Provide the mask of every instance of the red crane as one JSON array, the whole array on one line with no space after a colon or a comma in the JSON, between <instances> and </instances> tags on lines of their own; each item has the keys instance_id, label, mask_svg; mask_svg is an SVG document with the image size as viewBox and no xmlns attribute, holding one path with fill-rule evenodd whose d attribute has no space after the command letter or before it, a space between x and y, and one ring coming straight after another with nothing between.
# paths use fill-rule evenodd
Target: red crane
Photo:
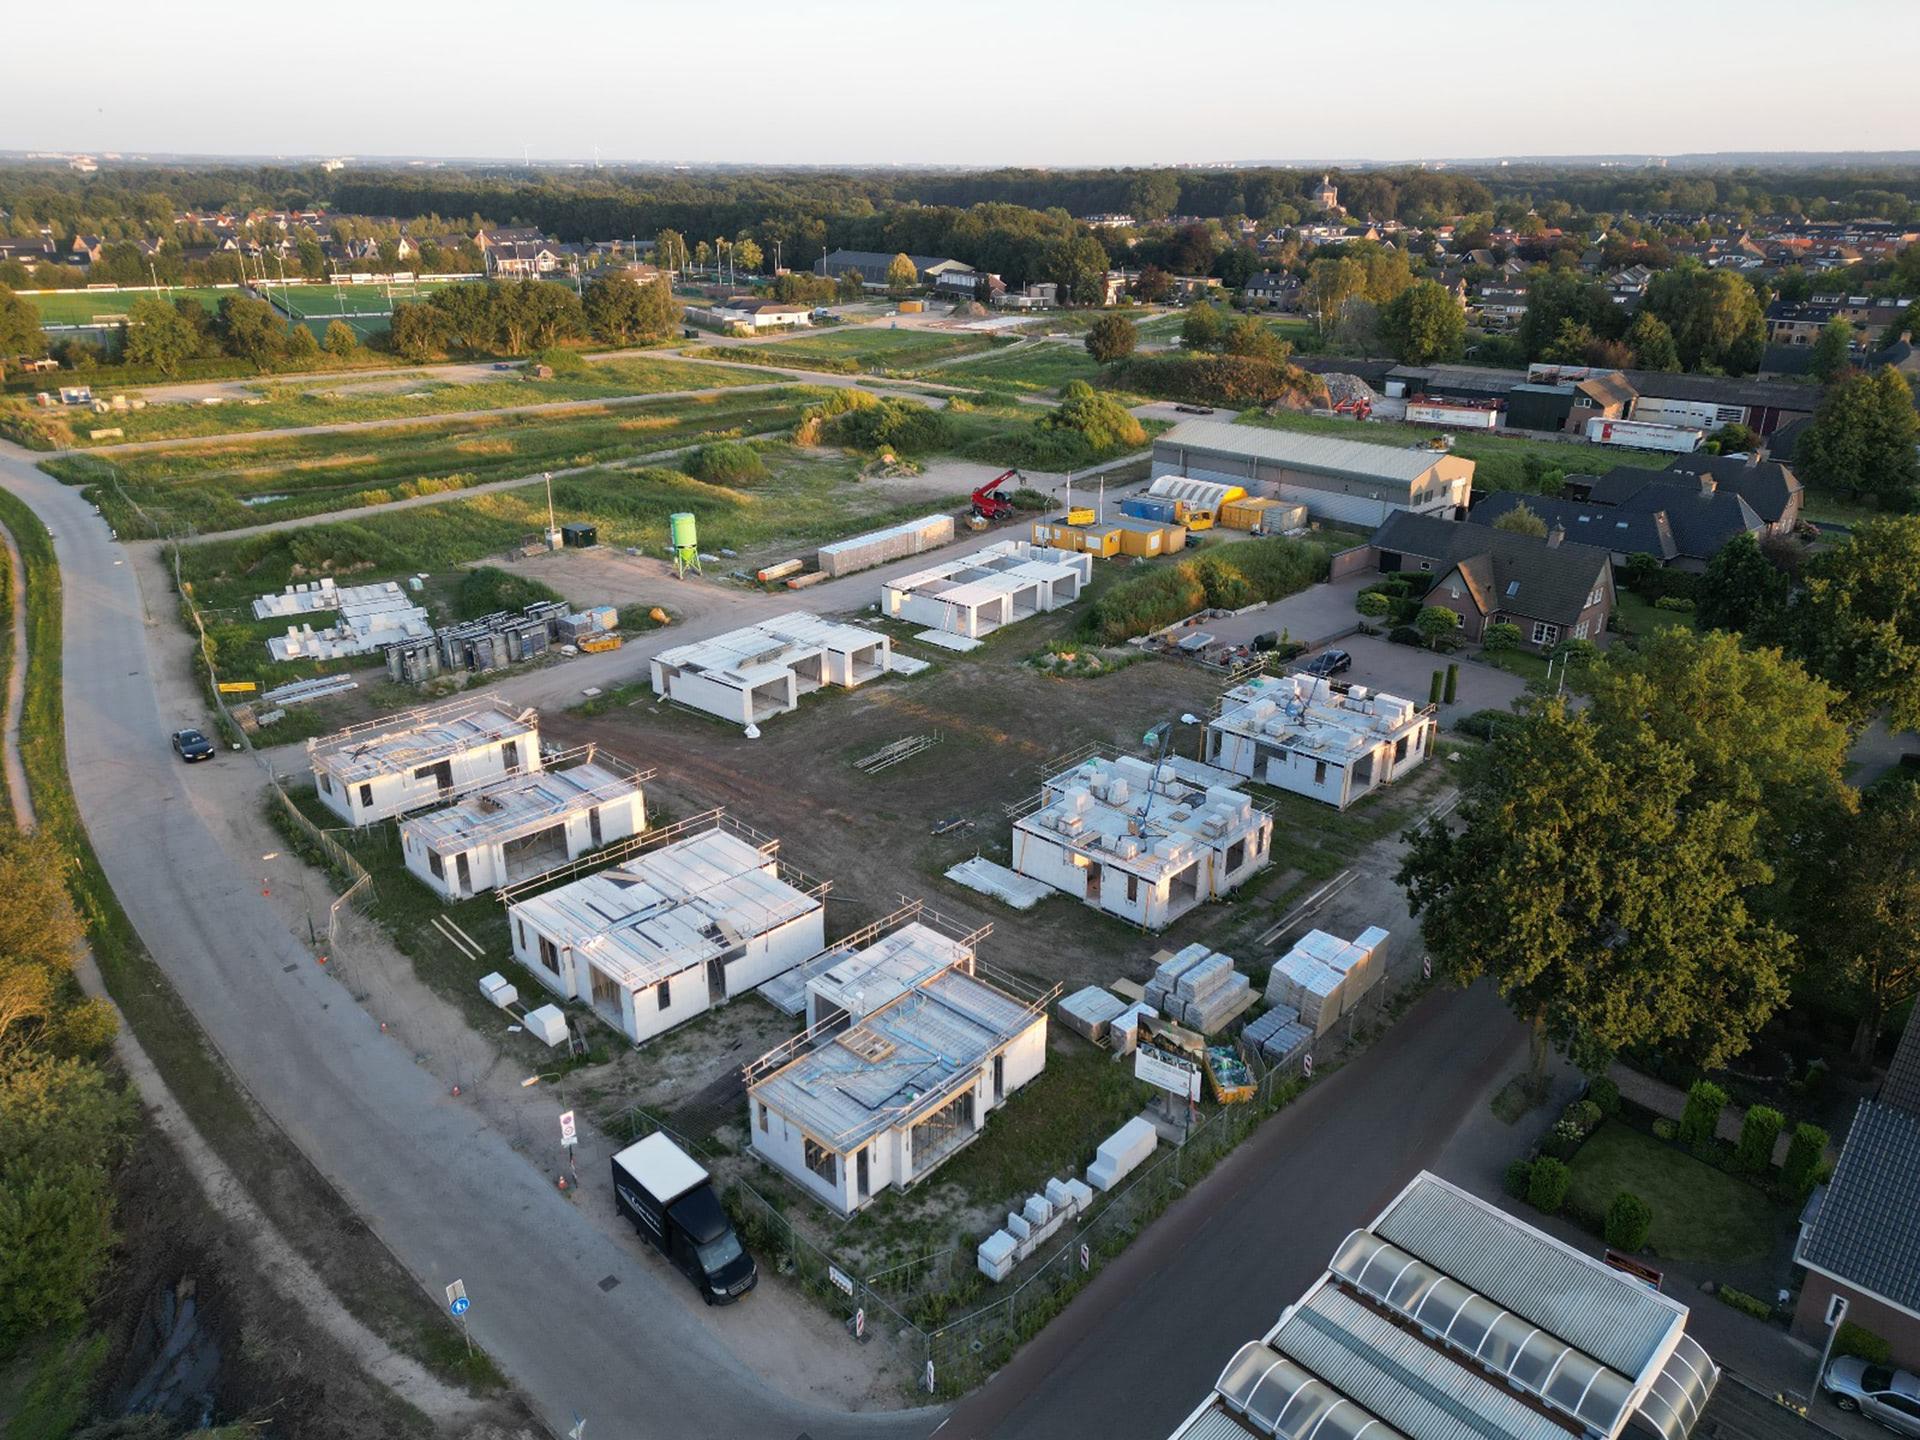
<instances>
[{"instance_id":1,"label":"red crane","mask_svg":"<svg viewBox=\"0 0 1920 1440\"><path fill-rule=\"evenodd\" d=\"M971 496L971 508L974 515L990 522L1007 518L1015 513L1015 507L1011 501L996 493L999 486L1020 475L1016 469L1009 469L990 481L975 489Z\"/></svg>"}]
</instances>

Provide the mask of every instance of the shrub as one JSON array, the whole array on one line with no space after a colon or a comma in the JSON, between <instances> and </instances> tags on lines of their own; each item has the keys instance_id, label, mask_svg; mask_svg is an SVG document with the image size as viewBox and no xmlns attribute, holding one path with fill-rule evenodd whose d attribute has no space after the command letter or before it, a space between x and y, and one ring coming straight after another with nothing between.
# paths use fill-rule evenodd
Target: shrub
<instances>
[{"instance_id":1,"label":"shrub","mask_svg":"<svg viewBox=\"0 0 1920 1440\"><path fill-rule=\"evenodd\" d=\"M1691 613L1695 608L1695 602L1691 597L1676 595L1663 595L1654 602L1656 609L1680 613Z\"/></svg>"},{"instance_id":2,"label":"shrub","mask_svg":"<svg viewBox=\"0 0 1920 1440\"><path fill-rule=\"evenodd\" d=\"M1373 617L1385 616L1389 611L1391 603L1387 595L1378 591L1368 591L1356 596L1356 609L1360 614Z\"/></svg>"},{"instance_id":3,"label":"shrub","mask_svg":"<svg viewBox=\"0 0 1920 1440\"><path fill-rule=\"evenodd\" d=\"M1542 1157L1533 1164L1529 1180L1527 1198L1530 1205L1546 1214L1557 1214L1564 1204L1571 1182L1571 1173L1565 1163L1552 1157Z\"/></svg>"},{"instance_id":4,"label":"shrub","mask_svg":"<svg viewBox=\"0 0 1920 1440\"><path fill-rule=\"evenodd\" d=\"M1877 1334L1850 1321L1843 1321L1835 1337L1832 1352L1835 1356L1849 1356L1859 1358L1871 1365L1889 1365L1892 1359L1889 1341Z\"/></svg>"},{"instance_id":5,"label":"shrub","mask_svg":"<svg viewBox=\"0 0 1920 1440\"><path fill-rule=\"evenodd\" d=\"M1709 1149L1715 1139L1719 1117L1727 1102L1726 1092L1710 1081L1700 1080L1691 1087L1685 1108L1679 1124L1679 1139L1697 1155Z\"/></svg>"},{"instance_id":6,"label":"shrub","mask_svg":"<svg viewBox=\"0 0 1920 1440\"><path fill-rule=\"evenodd\" d=\"M1583 1137L1598 1127L1604 1117L1600 1107L1590 1099L1581 1099L1570 1103L1563 1113L1563 1119L1575 1126Z\"/></svg>"},{"instance_id":7,"label":"shrub","mask_svg":"<svg viewBox=\"0 0 1920 1440\"><path fill-rule=\"evenodd\" d=\"M1666 1117L1661 1117L1654 1120L1652 1130L1656 1138L1668 1142L1674 1141L1678 1134L1678 1126L1676 1122Z\"/></svg>"},{"instance_id":8,"label":"shrub","mask_svg":"<svg viewBox=\"0 0 1920 1440\"><path fill-rule=\"evenodd\" d=\"M821 433L835 442L856 450L885 451L911 455L942 449L950 443L953 424L942 412L911 402L887 397L870 406L848 409L828 422Z\"/></svg>"},{"instance_id":9,"label":"shrub","mask_svg":"<svg viewBox=\"0 0 1920 1440\"><path fill-rule=\"evenodd\" d=\"M1515 1159L1507 1165L1504 1175L1504 1188L1512 1198L1525 1200L1529 1195L1533 1164L1526 1159Z\"/></svg>"},{"instance_id":10,"label":"shrub","mask_svg":"<svg viewBox=\"0 0 1920 1440\"><path fill-rule=\"evenodd\" d=\"M1776 1141L1784 1125L1784 1117L1781 1112L1770 1107L1755 1105L1748 1109L1744 1117L1736 1154L1736 1164L1740 1170L1753 1175L1762 1175L1770 1170Z\"/></svg>"},{"instance_id":11,"label":"shrub","mask_svg":"<svg viewBox=\"0 0 1920 1440\"><path fill-rule=\"evenodd\" d=\"M1646 1246L1652 1219L1651 1208L1632 1192L1622 1191L1614 1197L1606 1212L1604 1233L1607 1243L1617 1249L1629 1252L1639 1251Z\"/></svg>"},{"instance_id":12,"label":"shrub","mask_svg":"<svg viewBox=\"0 0 1920 1440\"><path fill-rule=\"evenodd\" d=\"M765 480L769 474L762 455L749 444L737 441L724 441L702 446L684 458L681 466L688 475L713 484L728 485L746 484Z\"/></svg>"},{"instance_id":13,"label":"shrub","mask_svg":"<svg viewBox=\"0 0 1920 1440\"><path fill-rule=\"evenodd\" d=\"M1520 626L1509 622L1497 622L1484 628L1482 635L1482 644L1484 649L1493 654L1518 649L1524 641Z\"/></svg>"},{"instance_id":14,"label":"shrub","mask_svg":"<svg viewBox=\"0 0 1920 1440\"><path fill-rule=\"evenodd\" d=\"M1125 408L1109 396L1098 394L1085 382L1076 380L1067 384L1062 393L1062 402L1038 422L1041 428L1073 432L1083 437L1091 452L1100 453L1132 449L1145 445L1147 437L1144 428Z\"/></svg>"},{"instance_id":15,"label":"shrub","mask_svg":"<svg viewBox=\"0 0 1920 1440\"><path fill-rule=\"evenodd\" d=\"M1521 717L1504 710L1486 709L1474 712L1457 720L1454 727L1457 731L1470 737L1490 742L1497 740L1523 723Z\"/></svg>"},{"instance_id":16,"label":"shrub","mask_svg":"<svg viewBox=\"0 0 1920 1440\"><path fill-rule=\"evenodd\" d=\"M865 391L848 388L834 391L804 411L793 435L795 443L808 446L819 444L826 424L835 418L851 410L875 408L880 402L878 397Z\"/></svg>"},{"instance_id":17,"label":"shrub","mask_svg":"<svg viewBox=\"0 0 1920 1440\"><path fill-rule=\"evenodd\" d=\"M1606 1076L1596 1076L1588 1082L1587 1099L1597 1107L1603 1117L1612 1117L1620 1112L1621 1098L1618 1085Z\"/></svg>"},{"instance_id":18,"label":"shrub","mask_svg":"<svg viewBox=\"0 0 1920 1440\"><path fill-rule=\"evenodd\" d=\"M1733 1287L1721 1285L1717 1291L1718 1298L1734 1309L1757 1319L1768 1320L1772 1315L1772 1306L1765 1301Z\"/></svg>"},{"instance_id":19,"label":"shrub","mask_svg":"<svg viewBox=\"0 0 1920 1440\"><path fill-rule=\"evenodd\" d=\"M455 601L456 612L459 619L472 619L499 611L518 610L536 601L561 599L558 593L539 581L490 566L482 566L463 573Z\"/></svg>"},{"instance_id":20,"label":"shrub","mask_svg":"<svg viewBox=\"0 0 1920 1440\"><path fill-rule=\"evenodd\" d=\"M1054 500L1044 492L1024 486L1004 495L1018 510L1034 512L1049 510L1054 507Z\"/></svg>"},{"instance_id":21,"label":"shrub","mask_svg":"<svg viewBox=\"0 0 1920 1440\"><path fill-rule=\"evenodd\" d=\"M1399 625L1390 630L1387 638L1393 643L1425 648L1427 642L1418 630L1408 625Z\"/></svg>"},{"instance_id":22,"label":"shrub","mask_svg":"<svg viewBox=\"0 0 1920 1440\"><path fill-rule=\"evenodd\" d=\"M552 347L539 351L531 357L530 365L545 365L550 369L554 378L579 377L589 373L590 366L581 354L575 351Z\"/></svg>"},{"instance_id":23,"label":"shrub","mask_svg":"<svg viewBox=\"0 0 1920 1440\"><path fill-rule=\"evenodd\" d=\"M1112 586L1092 607L1087 623L1103 643L1117 643L1162 627L1206 607L1234 608L1295 593L1325 577L1329 563L1324 550L1304 542L1278 537L1212 546L1170 566L1153 569Z\"/></svg>"},{"instance_id":24,"label":"shrub","mask_svg":"<svg viewBox=\"0 0 1920 1440\"><path fill-rule=\"evenodd\" d=\"M1327 393L1324 381L1289 364L1229 355L1196 354L1166 357L1134 357L1107 367L1102 381L1117 390L1178 401L1240 407L1269 404L1292 397L1324 402Z\"/></svg>"},{"instance_id":25,"label":"shrub","mask_svg":"<svg viewBox=\"0 0 1920 1440\"><path fill-rule=\"evenodd\" d=\"M1450 705L1456 702L1459 670L1459 664L1450 662L1446 668L1444 688L1442 698L1445 703Z\"/></svg>"},{"instance_id":26,"label":"shrub","mask_svg":"<svg viewBox=\"0 0 1920 1440\"><path fill-rule=\"evenodd\" d=\"M1445 677L1442 671L1436 669L1431 676L1429 696L1429 703L1436 705L1441 703Z\"/></svg>"},{"instance_id":27,"label":"shrub","mask_svg":"<svg viewBox=\"0 0 1920 1440\"><path fill-rule=\"evenodd\" d=\"M1794 1130L1781 1170L1781 1181L1790 1192L1801 1195L1808 1193L1816 1182L1829 1136L1824 1129L1808 1123L1801 1123Z\"/></svg>"},{"instance_id":28,"label":"shrub","mask_svg":"<svg viewBox=\"0 0 1920 1440\"><path fill-rule=\"evenodd\" d=\"M1585 1133L1573 1120L1563 1117L1555 1122L1541 1142L1541 1148L1546 1154L1562 1160L1571 1159L1585 1138Z\"/></svg>"}]
</instances>

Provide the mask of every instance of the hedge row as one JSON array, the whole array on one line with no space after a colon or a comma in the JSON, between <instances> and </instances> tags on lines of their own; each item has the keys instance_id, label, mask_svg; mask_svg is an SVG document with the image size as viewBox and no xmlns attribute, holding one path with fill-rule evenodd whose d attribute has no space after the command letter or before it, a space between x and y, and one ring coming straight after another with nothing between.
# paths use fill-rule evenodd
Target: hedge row
<instances>
[{"instance_id":1,"label":"hedge row","mask_svg":"<svg viewBox=\"0 0 1920 1440\"><path fill-rule=\"evenodd\" d=\"M1156 568L1114 586L1094 604L1088 625L1103 643L1116 643L1145 634L1205 608L1232 609L1285 597L1327 578L1329 559L1320 547L1296 540L1276 537L1209 547L1168 567Z\"/></svg>"}]
</instances>

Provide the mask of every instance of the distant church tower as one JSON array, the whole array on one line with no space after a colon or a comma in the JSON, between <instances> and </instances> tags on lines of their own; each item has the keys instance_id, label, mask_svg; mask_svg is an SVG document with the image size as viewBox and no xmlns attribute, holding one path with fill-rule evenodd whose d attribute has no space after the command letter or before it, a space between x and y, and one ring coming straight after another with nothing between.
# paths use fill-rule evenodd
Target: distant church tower
<instances>
[{"instance_id":1,"label":"distant church tower","mask_svg":"<svg viewBox=\"0 0 1920 1440\"><path fill-rule=\"evenodd\" d=\"M1314 193L1315 204L1322 209L1336 211L1340 209L1338 198L1338 188L1332 184L1328 175L1323 174L1322 180Z\"/></svg>"}]
</instances>

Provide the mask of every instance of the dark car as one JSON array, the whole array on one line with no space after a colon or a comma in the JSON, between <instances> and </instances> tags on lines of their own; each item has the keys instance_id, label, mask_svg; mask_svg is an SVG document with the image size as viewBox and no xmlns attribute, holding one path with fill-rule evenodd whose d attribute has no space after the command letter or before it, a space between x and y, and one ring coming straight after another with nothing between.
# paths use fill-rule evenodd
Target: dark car
<instances>
[{"instance_id":1,"label":"dark car","mask_svg":"<svg viewBox=\"0 0 1920 1440\"><path fill-rule=\"evenodd\" d=\"M1347 672L1351 667L1351 657L1347 652L1337 649L1328 649L1299 666L1302 672L1318 678L1327 678Z\"/></svg>"},{"instance_id":2,"label":"dark car","mask_svg":"<svg viewBox=\"0 0 1920 1440\"><path fill-rule=\"evenodd\" d=\"M188 728L174 732L171 737L172 746L185 762L191 763L211 758L216 752L214 744L197 729Z\"/></svg>"},{"instance_id":3,"label":"dark car","mask_svg":"<svg viewBox=\"0 0 1920 1440\"><path fill-rule=\"evenodd\" d=\"M1178 413L1201 415L1210 415L1215 413L1213 407L1184 403L1180 403L1174 407Z\"/></svg>"}]
</instances>

